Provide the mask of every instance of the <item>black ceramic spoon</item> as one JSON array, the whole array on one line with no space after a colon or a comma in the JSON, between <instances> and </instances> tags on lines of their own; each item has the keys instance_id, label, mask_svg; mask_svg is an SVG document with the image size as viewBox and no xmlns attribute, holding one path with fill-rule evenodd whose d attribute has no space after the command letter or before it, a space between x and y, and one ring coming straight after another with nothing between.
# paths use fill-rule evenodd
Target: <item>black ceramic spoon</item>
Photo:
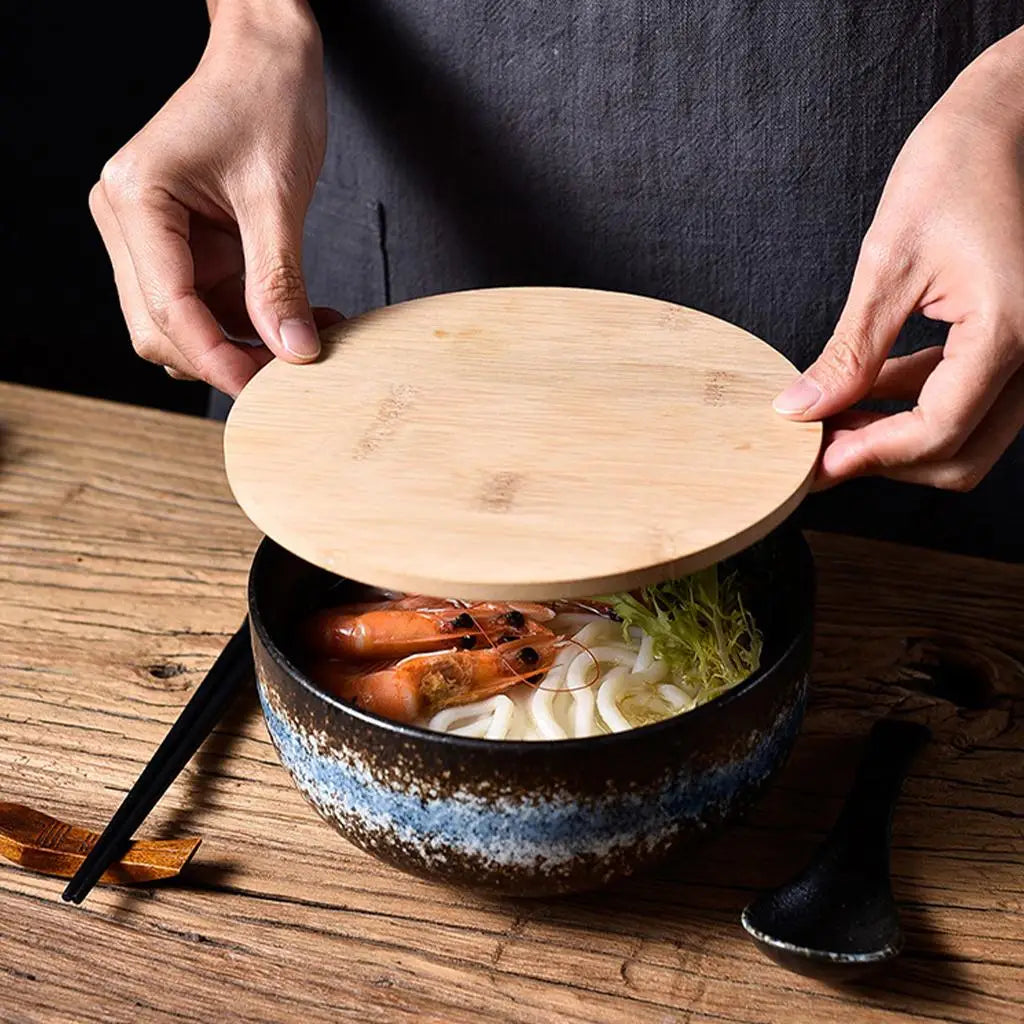
<instances>
[{"instance_id":1,"label":"black ceramic spoon","mask_svg":"<svg viewBox=\"0 0 1024 1024\"><path fill-rule=\"evenodd\" d=\"M889 857L893 811L909 764L931 734L927 727L907 720L876 721L869 736L853 787L832 830L807 867L790 882L753 900L742 913L742 924L761 950L781 965L799 973L828 980L846 979L898 956L905 941L890 884Z\"/></svg>"}]
</instances>

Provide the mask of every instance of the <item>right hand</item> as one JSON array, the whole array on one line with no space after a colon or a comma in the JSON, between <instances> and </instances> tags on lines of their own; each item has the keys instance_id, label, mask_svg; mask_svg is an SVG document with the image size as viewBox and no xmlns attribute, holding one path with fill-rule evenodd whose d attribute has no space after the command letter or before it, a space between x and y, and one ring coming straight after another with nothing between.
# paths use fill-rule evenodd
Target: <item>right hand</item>
<instances>
[{"instance_id":1,"label":"right hand","mask_svg":"<svg viewBox=\"0 0 1024 1024\"><path fill-rule=\"evenodd\" d=\"M233 397L273 355L292 362L311 362L319 353L318 328L343 318L332 310L310 310L301 267L303 223L324 156L326 123L321 37L305 4L273 3L266 16L257 13L261 5L232 5L223 0L212 21L209 43L195 72L154 118L106 164L88 202L112 263L121 306L136 352L177 377L201 379Z\"/></svg>"}]
</instances>

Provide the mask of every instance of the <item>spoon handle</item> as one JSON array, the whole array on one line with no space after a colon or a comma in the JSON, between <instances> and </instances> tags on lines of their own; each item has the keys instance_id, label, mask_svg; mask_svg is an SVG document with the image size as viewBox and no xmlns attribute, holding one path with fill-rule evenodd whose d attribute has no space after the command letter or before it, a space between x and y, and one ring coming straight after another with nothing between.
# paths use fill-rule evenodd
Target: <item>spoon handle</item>
<instances>
[{"instance_id":1,"label":"spoon handle","mask_svg":"<svg viewBox=\"0 0 1024 1024\"><path fill-rule=\"evenodd\" d=\"M882 719L875 723L866 742L855 781L828 841L834 854L847 863L888 873L893 813L906 774L916 754L931 737L931 731L923 724L899 719Z\"/></svg>"}]
</instances>

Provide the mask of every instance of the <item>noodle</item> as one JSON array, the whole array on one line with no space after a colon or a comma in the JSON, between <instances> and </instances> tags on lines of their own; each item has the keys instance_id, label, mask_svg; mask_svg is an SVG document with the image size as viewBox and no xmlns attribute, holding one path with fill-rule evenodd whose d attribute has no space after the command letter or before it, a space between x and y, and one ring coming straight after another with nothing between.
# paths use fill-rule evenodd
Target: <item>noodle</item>
<instances>
[{"instance_id":1,"label":"noodle","mask_svg":"<svg viewBox=\"0 0 1024 1024\"><path fill-rule=\"evenodd\" d=\"M549 625L556 632L572 638L537 685L517 683L502 694L469 704L440 710L424 723L429 728L455 735L498 740L553 740L585 737L623 731L679 714L696 707L698 690L689 679L669 678L668 663L655 656L652 637L637 628L631 628L625 640L621 624L597 615L574 613L559 613Z\"/></svg>"},{"instance_id":2,"label":"noodle","mask_svg":"<svg viewBox=\"0 0 1024 1024\"><path fill-rule=\"evenodd\" d=\"M648 635L644 634L642 638L639 651L636 657L633 672L641 672L649 668L654 661L653 644L652 638Z\"/></svg>"},{"instance_id":3,"label":"noodle","mask_svg":"<svg viewBox=\"0 0 1024 1024\"><path fill-rule=\"evenodd\" d=\"M566 672L564 665L557 662L547 675L542 685L535 690L529 701L529 712L540 736L545 739L566 739L569 733L559 725L554 716L553 704L557 692L565 682Z\"/></svg>"},{"instance_id":4,"label":"noodle","mask_svg":"<svg viewBox=\"0 0 1024 1024\"><path fill-rule=\"evenodd\" d=\"M599 685L597 696L597 706L602 718L613 732L619 732L628 730L633 727L620 711L617 703L623 686L630 674L627 668L623 666L618 666L611 670Z\"/></svg>"},{"instance_id":5,"label":"noodle","mask_svg":"<svg viewBox=\"0 0 1024 1024\"><path fill-rule=\"evenodd\" d=\"M668 683L657 686L657 693L672 707L673 711L680 711L693 700L685 694L678 686Z\"/></svg>"},{"instance_id":6,"label":"noodle","mask_svg":"<svg viewBox=\"0 0 1024 1024\"><path fill-rule=\"evenodd\" d=\"M573 737L580 738L596 735L600 732L595 718L596 700L593 688L587 687L572 691L571 696L573 703Z\"/></svg>"},{"instance_id":7,"label":"noodle","mask_svg":"<svg viewBox=\"0 0 1024 1024\"><path fill-rule=\"evenodd\" d=\"M495 699L497 703L490 723L485 734L486 739L506 739L515 709L515 705L511 699L503 695L498 695Z\"/></svg>"}]
</instances>

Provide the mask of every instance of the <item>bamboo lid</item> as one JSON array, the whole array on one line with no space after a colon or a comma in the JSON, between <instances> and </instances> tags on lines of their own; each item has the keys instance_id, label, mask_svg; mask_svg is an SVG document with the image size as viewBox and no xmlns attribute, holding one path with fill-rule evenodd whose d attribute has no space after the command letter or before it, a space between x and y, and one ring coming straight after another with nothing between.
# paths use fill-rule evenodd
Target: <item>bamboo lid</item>
<instances>
[{"instance_id":1,"label":"bamboo lid","mask_svg":"<svg viewBox=\"0 0 1024 1024\"><path fill-rule=\"evenodd\" d=\"M788 517L809 488L821 441L821 424L790 422L772 410L771 399L797 376L793 366L767 344L727 322L662 301L618 293L563 288L507 288L432 296L376 310L324 331L323 357L312 366L271 362L246 386L229 415L224 442L229 483L244 513L268 536L307 561L364 583L407 592L470 599L544 599L602 595L693 572L748 546Z\"/></svg>"}]
</instances>

